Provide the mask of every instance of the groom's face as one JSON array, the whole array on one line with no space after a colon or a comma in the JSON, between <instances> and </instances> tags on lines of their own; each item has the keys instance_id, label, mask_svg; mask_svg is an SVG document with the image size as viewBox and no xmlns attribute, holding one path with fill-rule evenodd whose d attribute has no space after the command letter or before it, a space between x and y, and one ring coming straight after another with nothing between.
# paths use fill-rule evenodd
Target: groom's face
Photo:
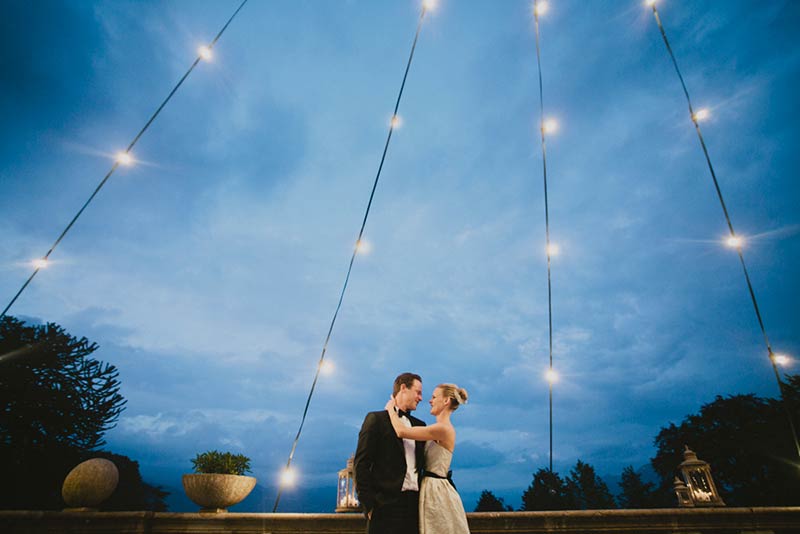
<instances>
[{"instance_id":1,"label":"groom's face","mask_svg":"<svg viewBox=\"0 0 800 534\"><path fill-rule=\"evenodd\" d=\"M401 385L395 400L397 407L405 411L411 411L415 410L418 404L422 399L422 383L418 380L414 380L410 388L403 385Z\"/></svg>"}]
</instances>

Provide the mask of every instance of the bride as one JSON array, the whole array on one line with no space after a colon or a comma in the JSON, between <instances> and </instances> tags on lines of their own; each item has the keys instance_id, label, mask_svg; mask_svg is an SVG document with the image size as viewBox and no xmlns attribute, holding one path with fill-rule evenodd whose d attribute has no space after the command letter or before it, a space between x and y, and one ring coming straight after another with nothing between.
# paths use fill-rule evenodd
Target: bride
<instances>
[{"instance_id":1,"label":"bride","mask_svg":"<svg viewBox=\"0 0 800 534\"><path fill-rule=\"evenodd\" d=\"M455 445L456 432L450 420L452 413L462 404L466 404L468 396L466 390L453 384L440 384L434 390L429 403L431 407L430 413L436 417L436 423L428 426L408 427L398 415L393 397L387 404L386 408L397 436L402 438L428 442L425 445L425 468L419 494L419 534L468 534L469 530L462 501L451 479L449 470Z\"/></svg>"}]
</instances>

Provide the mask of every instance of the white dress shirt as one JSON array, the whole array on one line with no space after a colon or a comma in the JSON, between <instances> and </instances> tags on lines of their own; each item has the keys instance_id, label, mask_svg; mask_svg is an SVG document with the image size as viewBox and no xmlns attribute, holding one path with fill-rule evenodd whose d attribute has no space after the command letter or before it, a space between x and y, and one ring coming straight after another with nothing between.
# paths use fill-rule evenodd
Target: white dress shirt
<instances>
[{"instance_id":1,"label":"white dress shirt","mask_svg":"<svg viewBox=\"0 0 800 534\"><path fill-rule=\"evenodd\" d=\"M402 486L402 491L419 491L416 464L416 441L409 439L403 439L403 443L405 452L405 457L407 468L404 480ZM400 421L407 427L412 427L410 420L405 416L401 416Z\"/></svg>"}]
</instances>

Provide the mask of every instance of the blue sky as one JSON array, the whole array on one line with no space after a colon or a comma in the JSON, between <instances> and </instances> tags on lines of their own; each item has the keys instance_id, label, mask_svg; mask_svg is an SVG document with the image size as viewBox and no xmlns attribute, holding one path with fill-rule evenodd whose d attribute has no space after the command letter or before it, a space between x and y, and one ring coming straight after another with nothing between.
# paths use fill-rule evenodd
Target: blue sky
<instances>
[{"instance_id":1,"label":"blue sky","mask_svg":"<svg viewBox=\"0 0 800 534\"><path fill-rule=\"evenodd\" d=\"M128 407L107 438L110 449L139 460L145 479L177 488L195 453L215 448L248 454L271 511L274 482L290 451L372 185L420 10L418 2L250 1L222 36L212 62L200 64L134 149L138 164L116 172L9 313L34 321L53 321L100 344L95 356L118 366ZM470 391L470 404L457 413L456 479L468 509L485 488L516 506L534 471L548 463L547 288L536 57L530 1L443 1L425 20L400 109L402 126L395 131L365 233L372 252L358 256L327 355L335 371L320 378L294 463L301 476L282 511L328 510L333 507L336 473L354 450L363 415L384 405L395 374L409 370L422 374L425 398L438 382L456 382ZM554 361L561 378L554 391L554 468L564 474L581 458L609 476L649 462L658 428L681 419L718 395L750 393L773 397L778 392L737 257L720 243L728 231L680 87L651 12L637 1L563 1L553 2L540 23L545 112L561 124L547 144L551 237L561 248L552 265ZM126 146L239 2L13 2L0 22L0 236L0 295L6 304L111 166L115 152ZM772 345L777 352L800 356L798 313L800 244L799 138L800 6L794 2L667 1L658 7L696 107L712 110L702 128L736 232L746 237L745 256ZM301 498L330 487L330 503Z\"/></svg>"}]
</instances>

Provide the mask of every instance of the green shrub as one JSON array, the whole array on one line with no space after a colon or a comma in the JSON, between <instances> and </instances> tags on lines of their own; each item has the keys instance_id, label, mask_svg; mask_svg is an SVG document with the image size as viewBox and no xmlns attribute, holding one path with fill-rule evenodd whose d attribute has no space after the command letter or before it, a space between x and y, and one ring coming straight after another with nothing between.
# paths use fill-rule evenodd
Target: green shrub
<instances>
[{"instance_id":1,"label":"green shrub","mask_svg":"<svg viewBox=\"0 0 800 534\"><path fill-rule=\"evenodd\" d=\"M243 475L251 470L250 465L250 458L240 454L234 454L227 452L224 453L214 450L199 454L192 460L194 470L196 473L215 474L222 474Z\"/></svg>"}]
</instances>

